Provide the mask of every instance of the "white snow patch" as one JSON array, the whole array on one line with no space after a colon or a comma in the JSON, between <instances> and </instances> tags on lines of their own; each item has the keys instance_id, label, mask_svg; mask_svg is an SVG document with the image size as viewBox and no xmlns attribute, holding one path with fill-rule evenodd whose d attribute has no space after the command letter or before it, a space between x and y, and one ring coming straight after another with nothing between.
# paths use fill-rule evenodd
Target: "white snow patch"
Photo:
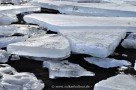
<instances>
[{"instance_id":1,"label":"white snow patch","mask_svg":"<svg viewBox=\"0 0 136 90\"><path fill-rule=\"evenodd\" d=\"M47 60L49 61L44 61L43 66L44 67L48 68L49 70L49 78L54 79L60 77L70 77L68 78L73 77L90 76L92 76L96 75L92 72L86 70L77 64L74 64L67 61L57 61Z\"/></svg>"}]
</instances>

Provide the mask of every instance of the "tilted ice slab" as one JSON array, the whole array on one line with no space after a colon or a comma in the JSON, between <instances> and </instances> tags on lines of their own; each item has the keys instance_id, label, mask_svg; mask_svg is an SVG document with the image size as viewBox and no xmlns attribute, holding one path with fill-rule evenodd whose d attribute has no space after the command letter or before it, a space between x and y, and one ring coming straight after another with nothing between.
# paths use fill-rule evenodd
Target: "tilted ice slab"
<instances>
[{"instance_id":1,"label":"tilted ice slab","mask_svg":"<svg viewBox=\"0 0 136 90\"><path fill-rule=\"evenodd\" d=\"M7 49L9 53L14 54L28 56L39 57L54 58L65 58L69 56L70 54L70 46L68 40L64 37L59 35L53 34L46 34L48 35L41 36L30 38L24 42L20 42L8 45Z\"/></svg>"},{"instance_id":2,"label":"tilted ice slab","mask_svg":"<svg viewBox=\"0 0 136 90\"><path fill-rule=\"evenodd\" d=\"M0 40L0 48L7 47L8 44L19 42L24 41L29 38L27 37L29 36L11 36L9 37L1 37Z\"/></svg>"},{"instance_id":3,"label":"tilted ice slab","mask_svg":"<svg viewBox=\"0 0 136 90\"><path fill-rule=\"evenodd\" d=\"M41 10L40 7L36 6L27 6L23 5L25 6L21 5L15 5L13 6L0 6L0 13L3 13L8 15L9 14L16 14L14 15L19 14L25 12L29 12L40 11Z\"/></svg>"},{"instance_id":4,"label":"tilted ice slab","mask_svg":"<svg viewBox=\"0 0 136 90\"><path fill-rule=\"evenodd\" d=\"M81 29L83 30L60 30L59 33L66 37L69 40L71 47L72 52L76 53L87 54L97 57L106 57L112 54L116 48L119 44L122 39L126 36L126 32L123 30L118 30L112 31L104 30L100 31L102 30L97 31L99 30L87 30Z\"/></svg>"},{"instance_id":5,"label":"tilted ice slab","mask_svg":"<svg viewBox=\"0 0 136 90\"><path fill-rule=\"evenodd\" d=\"M88 58L89 57L83 59L92 64L94 64L100 67L105 68L109 68L121 66L130 66L131 64L131 63L125 60L118 60L111 58L100 58L90 57Z\"/></svg>"},{"instance_id":6,"label":"tilted ice slab","mask_svg":"<svg viewBox=\"0 0 136 90\"><path fill-rule=\"evenodd\" d=\"M136 70L136 61L135 59L134 69Z\"/></svg>"},{"instance_id":7,"label":"tilted ice slab","mask_svg":"<svg viewBox=\"0 0 136 90\"><path fill-rule=\"evenodd\" d=\"M43 66L44 67L48 68L49 70L49 78L54 79L60 77L75 77L88 76L92 76L96 75L92 72L86 70L77 64L74 64L67 61L57 61L47 60L49 61L44 61Z\"/></svg>"},{"instance_id":8,"label":"tilted ice slab","mask_svg":"<svg viewBox=\"0 0 136 90\"><path fill-rule=\"evenodd\" d=\"M132 17L126 17L128 18L122 17L107 17L109 18L105 17L88 17L67 15L55 14L32 14L24 16L24 20L28 23L31 23L40 25L40 26L49 29L47 30L57 31L61 29L63 30L64 29L91 29L89 30L94 29L125 29L129 32L136 32L136 18Z\"/></svg>"},{"instance_id":9,"label":"tilted ice slab","mask_svg":"<svg viewBox=\"0 0 136 90\"><path fill-rule=\"evenodd\" d=\"M103 80L99 82L96 84L95 85L94 90L135 90L136 86L136 77L129 75L119 74L119 75L111 77L106 80Z\"/></svg>"},{"instance_id":10,"label":"tilted ice slab","mask_svg":"<svg viewBox=\"0 0 136 90\"><path fill-rule=\"evenodd\" d=\"M17 24L13 24L11 25L4 25L0 26L0 36L11 36L16 34L20 34L27 35L30 37L33 36L42 35L46 34L46 31L43 30L38 27L39 26L33 25L23 25Z\"/></svg>"},{"instance_id":11,"label":"tilted ice slab","mask_svg":"<svg viewBox=\"0 0 136 90\"><path fill-rule=\"evenodd\" d=\"M7 14L9 15L4 14L0 14L0 25L9 24L14 23L12 22L17 22L18 20L16 16L15 15L11 15Z\"/></svg>"},{"instance_id":12,"label":"tilted ice slab","mask_svg":"<svg viewBox=\"0 0 136 90\"><path fill-rule=\"evenodd\" d=\"M0 62L3 63L7 62L10 55L4 50L0 50Z\"/></svg>"},{"instance_id":13,"label":"tilted ice slab","mask_svg":"<svg viewBox=\"0 0 136 90\"><path fill-rule=\"evenodd\" d=\"M125 39L124 40L121 44L124 48L132 48L136 49L136 33L132 33Z\"/></svg>"},{"instance_id":14,"label":"tilted ice slab","mask_svg":"<svg viewBox=\"0 0 136 90\"><path fill-rule=\"evenodd\" d=\"M33 3L31 4L34 4L42 7L45 8L57 10L61 13L70 14L80 15L95 16L106 16L110 17L113 16L128 17L136 17L136 10L132 9L135 8L136 8L136 6L131 5L127 4L120 4L120 5L112 3L78 3L74 2L62 1L58 1L42 0L35 0L31 2Z\"/></svg>"}]
</instances>

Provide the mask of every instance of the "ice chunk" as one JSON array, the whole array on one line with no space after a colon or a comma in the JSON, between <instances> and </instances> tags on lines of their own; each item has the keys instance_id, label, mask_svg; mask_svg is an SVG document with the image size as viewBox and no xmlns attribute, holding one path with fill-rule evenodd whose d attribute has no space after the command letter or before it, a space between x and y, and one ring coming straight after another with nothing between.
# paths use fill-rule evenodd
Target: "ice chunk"
<instances>
[{"instance_id":1,"label":"ice chunk","mask_svg":"<svg viewBox=\"0 0 136 90\"><path fill-rule=\"evenodd\" d=\"M100 30L98 29L125 29L129 32L136 32L136 22L135 24L136 18L132 17L124 18L126 17L107 17L109 18L105 17L88 17L67 15L55 14L30 14L25 16L24 15L24 19L27 23L31 23L41 25L39 26L44 27L48 29L48 30L57 31L63 29L61 30L66 29L78 29L76 30L81 29L87 29L89 30L96 29Z\"/></svg>"},{"instance_id":2,"label":"ice chunk","mask_svg":"<svg viewBox=\"0 0 136 90\"><path fill-rule=\"evenodd\" d=\"M132 48L136 49L136 33L132 33L125 39L124 40L121 45L125 48Z\"/></svg>"},{"instance_id":3,"label":"ice chunk","mask_svg":"<svg viewBox=\"0 0 136 90\"><path fill-rule=\"evenodd\" d=\"M1 37L0 40L0 48L7 47L7 45L12 43L24 41L29 38L27 37L29 36L11 36L9 37Z\"/></svg>"},{"instance_id":4,"label":"ice chunk","mask_svg":"<svg viewBox=\"0 0 136 90\"><path fill-rule=\"evenodd\" d=\"M16 60L20 60L20 59L19 55L12 55L10 60L13 60L11 61Z\"/></svg>"},{"instance_id":5,"label":"ice chunk","mask_svg":"<svg viewBox=\"0 0 136 90\"><path fill-rule=\"evenodd\" d=\"M105 68L109 68L121 66L130 66L131 64L131 63L125 60L118 60L111 58L98 58L92 57L88 57L83 59L87 60L86 61L92 64L94 64L100 67Z\"/></svg>"},{"instance_id":6,"label":"ice chunk","mask_svg":"<svg viewBox=\"0 0 136 90\"><path fill-rule=\"evenodd\" d=\"M17 74L13 75L4 74L2 79L1 80L1 85L5 87L6 90L11 90L9 89L16 90L42 90L44 88L44 84L33 75L34 74L28 73L15 73Z\"/></svg>"},{"instance_id":7,"label":"ice chunk","mask_svg":"<svg viewBox=\"0 0 136 90\"><path fill-rule=\"evenodd\" d=\"M5 74L9 74L13 75L17 73L17 72L14 68L7 64L0 64L0 73Z\"/></svg>"},{"instance_id":8,"label":"ice chunk","mask_svg":"<svg viewBox=\"0 0 136 90\"><path fill-rule=\"evenodd\" d=\"M18 36L18 34L23 34L21 35L25 34L23 35L28 35L29 37L34 36L41 35L39 36L46 34L46 31L45 31L41 29L36 25L25 25L17 24L13 24L11 25L4 25L0 26L0 36L10 36L15 35L13 36Z\"/></svg>"},{"instance_id":9,"label":"ice chunk","mask_svg":"<svg viewBox=\"0 0 136 90\"><path fill-rule=\"evenodd\" d=\"M0 6L0 13L7 14L8 15L9 14L13 14L14 15L19 14L25 12L29 12L40 11L40 7L36 6L30 6L20 5L17 5L13 6Z\"/></svg>"},{"instance_id":10,"label":"ice chunk","mask_svg":"<svg viewBox=\"0 0 136 90\"><path fill-rule=\"evenodd\" d=\"M99 82L96 84L95 85L94 90L135 90L136 86L136 77L129 75L119 74L119 75L111 77L106 80L103 80Z\"/></svg>"},{"instance_id":11,"label":"ice chunk","mask_svg":"<svg viewBox=\"0 0 136 90\"><path fill-rule=\"evenodd\" d=\"M118 46L122 38L123 39L125 37L126 33L124 30L120 30L116 31L118 30L112 31L109 30L105 31L107 30L103 31L105 30L100 31L94 30L90 30L90 31L82 29L83 30L60 30L59 33L60 33L64 36L69 40L71 46L72 52L76 53L87 54L97 57L106 57L112 54L117 46Z\"/></svg>"},{"instance_id":12,"label":"ice chunk","mask_svg":"<svg viewBox=\"0 0 136 90\"><path fill-rule=\"evenodd\" d=\"M0 62L3 63L7 62L10 55L4 50L0 50Z\"/></svg>"},{"instance_id":13,"label":"ice chunk","mask_svg":"<svg viewBox=\"0 0 136 90\"><path fill-rule=\"evenodd\" d=\"M18 20L16 16L14 15L12 15L0 14L0 25L9 24L14 23L12 22L17 22Z\"/></svg>"},{"instance_id":14,"label":"ice chunk","mask_svg":"<svg viewBox=\"0 0 136 90\"><path fill-rule=\"evenodd\" d=\"M135 10L132 8L136 8L136 6L125 4L120 4L120 5L112 3L83 3L71 2L66 1L68 0L63 1L57 0L59 1L42 0L33 0L32 3L33 4L38 5L44 8L52 9L57 10L61 13L68 14L77 15L92 16L100 16L100 17L104 16L113 17L114 16L119 17L117 16L124 17L136 17L136 10ZM84 0L80 0L82 1L78 1L80 2L84 2ZM95 2L95 1L98 2L98 0L92 0Z\"/></svg>"},{"instance_id":15,"label":"ice chunk","mask_svg":"<svg viewBox=\"0 0 136 90\"><path fill-rule=\"evenodd\" d=\"M69 56L70 54L70 50L71 52L70 46L68 40L64 37L59 35L53 34L47 34L43 36L41 36L30 38L24 42L20 42L8 45L7 49L9 53L14 54L28 56L39 57L54 58L65 58Z\"/></svg>"},{"instance_id":16,"label":"ice chunk","mask_svg":"<svg viewBox=\"0 0 136 90\"><path fill-rule=\"evenodd\" d=\"M21 4L27 3L32 0L0 0L0 3L11 3L16 5Z\"/></svg>"},{"instance_id":17,"label":"ice chunk","mask_svg":"<svg viewBox=\"0 0 136 90\"><path fill-rule=\"evenodd\" d=\"M75 77L88 76L92 76L96 75L92 72L86 70L77 64L74 64L67 61L57 61L47 60L49 61L44 61L43 66L44 67L48 68L49 70L49 78L53 78L52 79L60 77Z\"/></svg>"}]
</instances>

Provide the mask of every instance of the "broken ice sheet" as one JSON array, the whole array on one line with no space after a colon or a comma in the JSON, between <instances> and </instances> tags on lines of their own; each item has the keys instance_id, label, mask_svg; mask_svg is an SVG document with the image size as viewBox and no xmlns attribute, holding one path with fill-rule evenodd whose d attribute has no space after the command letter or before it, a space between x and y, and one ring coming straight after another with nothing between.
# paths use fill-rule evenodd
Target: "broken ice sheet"
<instances>
[{"instance_id":1,"label":"broken ice sheet","mask_svg":"<svg viewBox=\"0 0 136 90\"><path fill-rule=\"evenodd\" d=\"M0 82L3 87L7 90L12 90L10 89L15 90L42 90L44 88L44 84L39 80L36 78L34 74L30 73L29 73L23 72L25 73L17 73L13 75L5 74L4 73Z\"/></svg>"},{"instance_id":2,"label":"broken ice sheet","mask_svg":"<svg viewBox=\"0 0 136 90\"><path fill-rule=\"evenodd\" d=\"M68 60L62 61L57 61L47 60L49 61L44 61L43 66L44 68L48 68L49 70L49 78L54 79L60 77L75 77L88 76L92 76L96 75L92 72L86 70L77 64L74 64L67 61Z\"/></svg>"},{"instance_id":3,"label":"broken ice sheet","mask_svg":"<svg viewBox=\"0 0 136 90\"><path fill-rule=\"evenodd\" d=\"M65 29L67 30L63 29L65 30L60 30L59 33L64 36L69 40L71 46L72 52L76 53L87 54L88 54L95 57L106 57L112 54L116 48L119 44L122 39L126 36L126 31L124 30L120 30L122 29L112 31L108 30L100 30L98 31L94 29L90 30L84 29L78 30L72 29L74 30Z\"/></svg>"},{"instance_id":4,"label":"broken ice sheet","mask_svg":"<svg viewBox=\"0 0 136 90\"><path fill-rule=\"evenodd\" d=\"M9 37L1 37L0 40L0 48L8 47L7 46L7 45L13 43L17 42L24 41L29 38L27 37L29 36L11 36Z\"/></svg>"},{"instance_id":5,"label":"broken ice sheet","mask_svg":"<svg viewBox=\"0 0 136 90\"><path fill-rule=\"evenodd\" d=\"M121 44L124 48L127 48L136 49L136 33L132 33L125 39L124 40Z\"/></svg>"},{"instance_id":6,"label":"broken ice sheet","mask_svg":"<svg viewBox=\"0 0 136 90\"><path fill-rule=\"evenodd\" d=\"M129 66L132 64L128 61L124 60L117 60L113 58L100 58L92 57L88 57L83 59L92 64L94 64L100 67L105 68L111 68L121 66Z\"/></svg>"},{"instance_id":7,"label":"broken ice sheet","mask_svg":"<svg viewBox=\"0 0 136 90\"><path fill-rule=\"evenodd\" d=\"M68 40L64 37L60 35L54 34L46 34L43 36L33 37L26 40L27 41L15 43L8 45L7 50L9 53L14 54L25 56L41 57L52 58L66 58L70 55L71 51L70 46Z\"/></svg>"},{"instance_id":8,"label":"broken ice sheet","mask_svg":"<svg viewBox=\"0 0 136 90\"><path fill-rule=\"evenodd\" d=\"M4 63L7 62L10 55L8 54L9 53L4 50L0 50L0 63Z\"/></svg>"},{"instance_id":9,"label":"broken ice sheet","mask_svg":"<svg viewBox=\"0 0 136 90\"><path fill-rule=\"evenodd\" d=\"M136 77L130 75L120 74L109 78L105 80L103 80L95 84L94 90L135 90L136 88Z\"/></svg>"},{"instance_id":10,"label":"broken ice sheet","mask_svg":"<svg viewBox=\"0 0 136 90\"><path fill-rule=\"evenodd\" d=\"M13 75L14 74L18 72L14 69L14 68L7 64L0 64L0 73L5 74L9 74Z\"/></svg>"},{"instance_id":11,"label":"broken ice sheet","mask_svg":"<svg viewBox=\"0 0 136 90\"><path fill-rule=\"evenodd\" d=\"M9 15L3 14L1 12L0 17L0 25L9 24L14 23L12 22L17 22L18 20L16 16L17 15L13 15L7 14Z\"/></svg>"}]
</instances>

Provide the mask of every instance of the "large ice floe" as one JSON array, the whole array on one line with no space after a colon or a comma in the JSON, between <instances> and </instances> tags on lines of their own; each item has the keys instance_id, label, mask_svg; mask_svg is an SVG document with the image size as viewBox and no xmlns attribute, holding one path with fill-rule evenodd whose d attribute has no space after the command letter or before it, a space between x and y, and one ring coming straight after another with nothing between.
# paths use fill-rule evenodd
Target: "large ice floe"
<instances>
[{"instance_id":1,"label":"large ice floe","mask_svg":"<svg viewBox=\"0 0 136 90\"><path fill-rule=\"evenodd\" d=\"M83 54L87 54L97 57L106 57L112 54L117 46L118 46L120 42L126 35L126 34L125 30L118 30L112 31L104 30L100 31L94 30L60 30L59 33L66 37L69 40L71 47L72 52L77 53Z\"/></svg>"},{"instance_id":2,"label":"large ice floe","mask_svg":"<svg viewBox=\"0 0 136 90\"><path fill-rule=\"evenodd\" d=\"M111 68L121 66L130 66L131 64L131 63L125 60L118 60L111 58L100 58L92 57L88 57L83 59L92 64L94 64L100 67L105 68Z\"/></svg>"},{"instance_id":3,"label":"large ice floe","mask_svg":"<svg viewBox=\"0 0 136 90\"><path fill-rule=\"evenodd\" d=\"M87 76L92 76L96 75L92 72L86 70L77 64L71 63L66 60L64 61L57 61L47 60L49 61L44 61L43 66L44 68L48 68L49 70L49 78L53 79L61 77L70 77L68 78L72 77L76 77Z\"/></svg>"},{"instance_id":4,"label":"large ice floe","mask_svg":"<svg viewBox=\"0 0 136 90\"><path fill-rule=\"evenodd\" d=\"M19 73L13 68L10 66L6 64L0 64L0 76L1 74L0 83L0 90L42 90L44 87L44 85L41 81L36 78L34 74L25 72Z\"/></svg>"},{"instance_id":5,"label":"large ice floe","mask_svg":"<svg viewBox=\"0 0 136 90\"><path fill-rule=\"evenodd\" d=\"M132 33L125 39L124 40L121 44L124 48L127 48L136 49L136 33Z\"/></svg>"},{"instance_id":6,"label":"large ice floe","mask_svg":"<svg viewBox=\"0 0 136 90\"><path fill-rule=\"evenodd\" d=\"M78 15L93 16L105 16L110 17L115 16L119 17L117 16L124 17L136 17L136 10L132 8L136 8L136 6L135 6L128 4L118 4L120 5L113 3L84 3L68 2L67 0L63 1L57 0L59 1L43 0L33 0L32 3L32 4L37 5L43 8L45 8L57 10L61 13L70 14Z\"/></svg>"},{"instance_id":7,"label":"large ice floe","mask_svg":"<svg viewBox=\"0 0 136 90\"><path fill-rule=\"evenodd\" d=\"M4 50L0 50L0 63L4 63L7 62L10 55Z\"/></svg>"},{"instance_id":8,"label":"large ice floe","mask_svg":"<svg viewBox=\"0 0 136 90\"><path fill-rule=\"evenodd\" d=\"M111 77L106 80L103 80L95 84L94 90L135 90L136 86L136 77L129 75L119 74L119 75Z\"/></svg>"},{"instance_id":9,"label":"large ice floe","mask_svg":"<svg viewBox=\"0 0 136 90\"><path fill-rule=\"evenodd\" d=\"M65 37L55 34L47 34L43 36L41 36L33 37L26 40L27 41L15 43L8 45L7 49L9 53L14 54L26 56L40 57L53 58L65 58L69 56L70 54L70 50L71 52L70 46L68 41Z\"/></svg>"},{"instance_id":10,"label":"large ice floe","mask_svg":"<svg viewBox=\"0 0 136 90\"><path fill-rule=\"evenodd\" d=\"M95 29L125 29L129 32L136 32L136 18L132 17L125 18L125 17L96 17L77 16L69 15L53 14L28 14L30 15L26 15L25 14L24 19L27 23L31 23L41 25L39 26L44 27L48 29L49 30L55 31L59 31L60 29L64 30L62 29L86 29L90 30Z\"/></svg>"},{"instance_id":11,"label":"large ice floe","mask_svg":"<svg viewBox=\"0 0 136 90\"><path fill-rule=\"evenodd\" d=\"M39 11L41 10L40 7L36 6L32 6L31 4L31 6L23 5L16 5L12 6L0 6L0 13L3 13L8 15L9 14L16 14L14 15L26 12L30 12Z\"/></svg>"}]
</instances>

